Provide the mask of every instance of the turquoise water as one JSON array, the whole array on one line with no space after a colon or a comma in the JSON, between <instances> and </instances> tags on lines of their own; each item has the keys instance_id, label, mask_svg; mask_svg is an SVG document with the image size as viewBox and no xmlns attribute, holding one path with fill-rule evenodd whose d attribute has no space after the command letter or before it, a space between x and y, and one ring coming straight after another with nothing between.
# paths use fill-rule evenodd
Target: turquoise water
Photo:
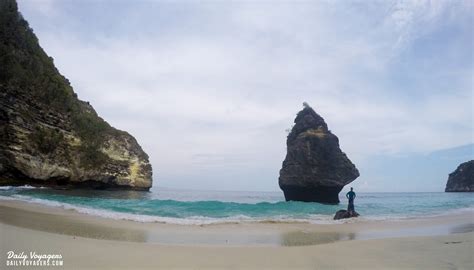
<instances>
[{"instance_id":1,"label":"turquoise water","mask_svg":"<svg viewBox=\"0 0 474 270\"><path fill-rule=\"evenodd\" d=\"M297 221L315 223L332 223L332 217L337 210L346 208L346 201L341 192L341 205L327 205L316 203L292 202L285 202L281 192L248 192L226 191L198 191L161 189L148 192L122 191L68 190L57 190L42 188L20 187L0 187L0 200L19 200L68 209L74 209L79 212L116 219L126 219L144 222L160 222L184 224L204 224L234 222L257 222L261 221L290 222ZM447 214L451 212L474 212L474 193L440 193L358 193L356 200L356 209L361 215L363 219L396 219Z\"/></svg>"}]
</instances>

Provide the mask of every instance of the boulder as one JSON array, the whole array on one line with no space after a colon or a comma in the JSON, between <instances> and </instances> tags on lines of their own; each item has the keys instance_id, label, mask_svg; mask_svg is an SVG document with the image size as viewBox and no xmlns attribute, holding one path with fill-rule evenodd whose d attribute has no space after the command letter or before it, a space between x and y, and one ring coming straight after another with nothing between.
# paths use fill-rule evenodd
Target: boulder
<instances>
[{"instance_id":1,"label":"boulder","mask_svg":"<svg viewBox=\"0 0 474 270\"><path fill-rule=\"evenodd\" d=\"M338 194L344 186L356 179L359 175L357 168L341 150L339 146L339 141L336 135L331 132L323 118L314 111L308 104L304 103L304 108L297 115L292 129L287 138L287 154L280 171L279 184L284 193L286 200L324 203L333 204L339 203Z\"/></svg>"},{"instance_id":2,"label":"boulder","mask_svg":"<svg viewBox=\"0 0 474 270\"><path fill-rule=\"evenodd\" d=\"M350 212L346 210L340 210L338 211L337 211L333 219L336 220L350 218L357 217L360 215L355 211Z\"/></svg>"},{"instance_id":3,"label":"boulder","mask_svg":"<svg viewBox=\"0 0 474 270\"><path fill-rule=\"evenodd\" d=\"M456 170L449 175L445 190L445 192L474 192L474 160L470 160L459 165Z\"/></svg>"}]
</instances>

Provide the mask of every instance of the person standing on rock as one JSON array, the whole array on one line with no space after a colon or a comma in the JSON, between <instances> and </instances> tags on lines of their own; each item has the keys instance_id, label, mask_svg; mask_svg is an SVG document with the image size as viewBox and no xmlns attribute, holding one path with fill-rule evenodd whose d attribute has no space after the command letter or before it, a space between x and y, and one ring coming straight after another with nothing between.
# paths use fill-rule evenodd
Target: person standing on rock
<instances>
[{"instance_id":1,"label":"person standing on rock","mask_svg":"<svg viewBox=\"0 0 474 270\"><path fill-rule=\"evenodd\" d=\"M355 211L354 204L354 200L356 196L355 192L353 191L353 187L351 187L350 191L346 194L346 198L347 197L349 201L348 206L348 213L352 215Z\"/></svg>"}]
</instances>

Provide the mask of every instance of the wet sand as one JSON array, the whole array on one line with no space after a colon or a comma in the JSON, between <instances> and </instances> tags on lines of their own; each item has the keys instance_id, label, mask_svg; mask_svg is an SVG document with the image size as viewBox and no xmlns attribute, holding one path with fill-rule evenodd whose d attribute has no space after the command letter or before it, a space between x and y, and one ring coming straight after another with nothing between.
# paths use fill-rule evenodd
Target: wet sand
<instances>
[{"instance_id":1,"label":"wet sand","mask_svg":"<svg viewBox=\"0 0 474 270\"><path fill-rule=\"evenodd\" d=\"M260 223L205 225L206 226L164 224L105 219L86 215L69 210L51 208L17 201L0 201L0 259L0 265L5 266L5 253L11 250L28 252L61 253L64 259L64 268L135 268L188 268L197 269L220 268L251 269L322 269L345 268L360 269L403 268L426 269L473 269L474 216L470 215L454 215L413 220L348 222L340 224L320 225L301 223Z\"/></svg>"}]
</instances>

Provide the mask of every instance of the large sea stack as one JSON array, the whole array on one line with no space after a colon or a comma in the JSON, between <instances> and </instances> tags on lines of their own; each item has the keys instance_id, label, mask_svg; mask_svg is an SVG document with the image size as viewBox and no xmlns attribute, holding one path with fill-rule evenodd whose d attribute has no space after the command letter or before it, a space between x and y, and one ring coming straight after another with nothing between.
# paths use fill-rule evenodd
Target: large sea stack
<instances>
[{"instance_id":1,"label":"large sea stack","mask_svg":"<svg viewBox=\"0 0 474 270\"><path fill-rule=\"evenodd\" d=\"M312 202L335 204L339 202L338 194L345 185L356 179L359 175L357 168L341 150L339 147L339 140L328 128L323 118L316 113L310 106L305 103L303 110L298 113L295 120L295 124L287 138L287 154L280 171L279 184L284 193L286 200Z\"/></svg>"},{"instance_id":2,"label":"large sea stack","mask_svg":"<svg viewBox=\"0 0 474 270\"><path fill-rule=\"evenodd\" d=\"M0 185L33 185L96 188L114 188L140 190L148 190L152 184L152 169L147 156L135 139L128 133L114 128L100 118L89 103L78 99L67 79L60 74L53 64L53 59L46 54L39 45L37 37L19 12L15 0L0 0Z\"/></svg>"},{"instance_id":3,"label":"large sea stack","mask_svg":"<svg viewBox=\"0 0 474 270\"><path fill-rule=\"evenodd\" d=\"M474 160L470 160L459 165L456 170L449 175L445 190L445 192L474 192Z\"/></svg>"}]
</instances>

